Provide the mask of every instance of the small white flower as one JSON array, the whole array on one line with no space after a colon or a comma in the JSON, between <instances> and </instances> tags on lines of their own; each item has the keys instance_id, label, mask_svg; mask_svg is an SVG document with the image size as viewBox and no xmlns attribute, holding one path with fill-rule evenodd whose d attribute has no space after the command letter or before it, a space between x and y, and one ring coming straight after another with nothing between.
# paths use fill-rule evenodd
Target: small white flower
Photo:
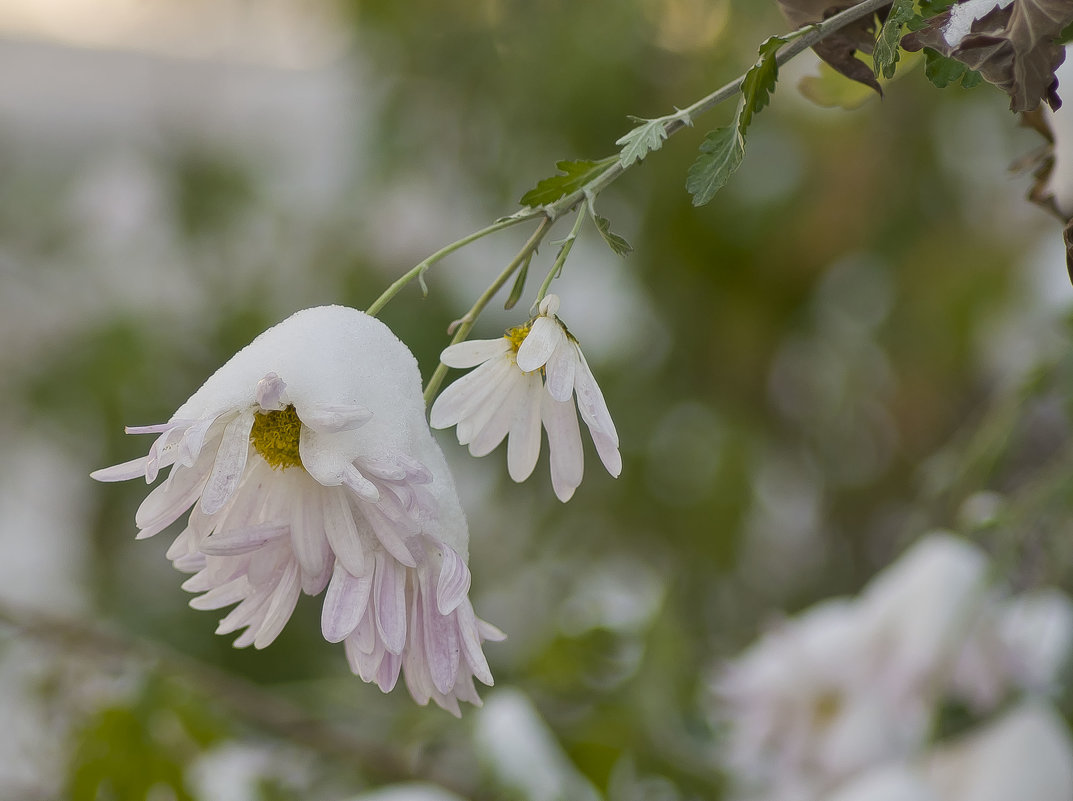
<instances>
[{"instance_id":1,"label":"small white flower","mask_svg":"<svg viewBox=\"0 0 1073 801\"><path fill-rule=\"evenodd\" d=\"M504 637L497 629L476 618L469 600L468 529L447 465L425 421L420 377L414 356L381 321L352 309L335 306L303 310L260 335L216 372L165 424L127 429L129 433L159 434L147 456L93 473L99 481L120 481L142 476L151 484L163 467L172 466L168 478L145 498L136 515L140 539L159 533L192 508L187 525L166 553L178 570L194 574L182 587L199 595L190 602L196 609L216 609L237 604L221 621L216 633L226 634L245 629L234 645L264 648L276 638L291 615L301 591L313 596L325 590L321 631L328 642L343 642L352 671L388 692L402 673L417 703L432 701L458 715L458 699L480 704L472 679L493 684L480 642Z\"/></svg>"},{"instance_id":2,"label":"small white flower","mask_svg":"<svg viewBox=\"0 0 1073 801\"><path fill-rule=\"evenodd\" d=\"M541 425L547 431L552 484L558 499L568 502L583 478L583 454L577 411L587 425L600 459L611 476L617 477L622 469L618 435L602 394L576 340L556 316L560 299L549 293L540 304L538 317L530 323L509 330L504 337L494 340L472 340L450 346L441 353L441 362L452 368L478 368L454 382L441 393L431 408L430 421L433 428L441 429L455 426L458 439L476 457L487 455L507 437L508 473L518 483L530 477L540 453Z\"/></svg>"}]
</instances>

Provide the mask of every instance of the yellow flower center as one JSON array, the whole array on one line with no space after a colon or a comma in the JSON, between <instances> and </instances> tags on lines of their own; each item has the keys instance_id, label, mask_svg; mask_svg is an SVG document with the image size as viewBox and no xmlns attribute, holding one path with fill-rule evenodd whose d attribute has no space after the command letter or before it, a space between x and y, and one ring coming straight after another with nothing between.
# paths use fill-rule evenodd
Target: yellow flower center
<instances>
[{"instance_id":1,"label":"yellow flower center","mask_svg":"<svg viewBox=\"0 0 1073 801\"><path fill-rule=\"evenodd\" d=\"M257 412L250 435L250 440L255 449L273 469L283 469L302 466L299 450L300 435L302 424L293 406L289 405L282 410Z\"/></svg>"},{"instance_id":2,"label":"yellow flower center","mask_svg":"<svg viewBox=\"0 0 1073 801\"><path fill-rule=\"evenodd\" d=\"M527 336L532 326L532 321L523 325L508 329L505 334L505 338L509 341L515 353L516 353Z\"/></svg>"}]
</instances>

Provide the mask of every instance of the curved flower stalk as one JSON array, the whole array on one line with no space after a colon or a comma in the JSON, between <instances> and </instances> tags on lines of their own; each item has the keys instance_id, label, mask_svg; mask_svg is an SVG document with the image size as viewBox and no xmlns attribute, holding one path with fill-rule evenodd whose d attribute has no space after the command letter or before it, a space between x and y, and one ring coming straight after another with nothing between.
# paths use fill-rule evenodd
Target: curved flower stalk
<instances>
[{"instance_id":1,"label":"curved flower stalk","mask_svg":"<svg viewBox=\"0 0 1073 801\"><path fill-rule=\"evenodd\" d=\"M468 445L471 454L478 457L489 454L507 437L508 473L515 482L522 482L532 474L540 453L542 424L547 433L552 484L558 499L567 502L583 479L583 451L577 412L587 426L604 467L616 478L622 469L618 435L605 401L576 339L556 316L560 299L551 293L542 300L536 320L509 330L498 340L468 340L448 347L441 355L441 362L452 368L478 368L454 382L441 393L431 408L430 425L438 430L455 426L459 444Z\"/></svg>"},{"instance_id":2,"label":"curved flower stalk","mask_svg":"<svg viewBox=\"0 0 1073 801\"><path fill-rule=\"evenodd\" d=\"M158 434L146 457L92 473L100 481L120 481L142 476L151 484L163 468L172 466L167 479L150 493L137 510L138 539L159 533L192 508L187 525L166 553L178 570L193 574L182 587L198 594L190 603L196 609L217 609L238 604L220 621L217 634L242 631L234 645L264 648L276 638L292 614L301 591L313 596L325 591L321 631L328 642L342 642L352 671L389 692L401 673L416 702L432 701L458 715L458 699L480 704L472 679L493 684L480 642L501 639L503 633L476 617L469 601L468 528L447 465L426 424L418 367L405 345L379 320L352 309L332 305L301 311L267 331L228 361L165 424L127 429L128 433Z\"/></svg>"}]
</instances>

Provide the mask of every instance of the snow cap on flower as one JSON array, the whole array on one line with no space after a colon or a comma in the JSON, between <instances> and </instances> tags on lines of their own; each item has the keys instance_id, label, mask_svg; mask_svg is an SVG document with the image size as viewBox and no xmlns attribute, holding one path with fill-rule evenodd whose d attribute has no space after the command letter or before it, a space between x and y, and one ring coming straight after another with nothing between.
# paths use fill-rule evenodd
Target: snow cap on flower
<instances>
[{"instance_id":1,"label":"snow cap on flower","mask_svg":"<svg viewBox=\"0 0 1073 801\"><path fill-rule=\"evenodd\" d=\"M486 456L507 437L508 473L518 483L530 476L539 457L542 425L547 434L552 483L557 497L564 502L570 499L583 478L583 449L577 418L579 412L591 435L601 461L611 475L617 477L622 468L618 435L605 401L578 343L556 315L560 299L551 293L542 300L538 316L527 324L508 330L503 338L492 340L472 340L451 345L440 354L442 363L453 368L478 368L454 382L441 393L431 408L430 423L436 429L455 427L459 443L468 446L472 456Z\"/></svg>"},{"instance_id":2,"label":"snow cap on flower","mask_svg":"<svg viewBox=\"0 0 1073 801\"><path fill-rule=\"evenodd\" d=\"M221 635L245 629L234 644L262 648L274 641L292 613L301 591L314 596L327 589L322 610L322 632L329 642L343 642L352 671L388 692L402 672L413 697L422 705L431 699L456 714L458 698L479 704L472 678L492 684L480 641L503 637L495 628L477 619L468 600L468 529L448 467L425 422L420 377L414 356L382 322L354 309L334 306L303 310L265 332L221 367L164 425L127 429L131 433L159 433L147 456L92 474L99 480L114 481L143 476L151 484L161 469L171 465L171 474L142 503L136 515L140 539L162 531L192 507L188 524L166 553L177 569L194 574L182 587L199 595L190 602L197 609L216 609L236 604L216 629Z\"/></svg>"}]
</instances>

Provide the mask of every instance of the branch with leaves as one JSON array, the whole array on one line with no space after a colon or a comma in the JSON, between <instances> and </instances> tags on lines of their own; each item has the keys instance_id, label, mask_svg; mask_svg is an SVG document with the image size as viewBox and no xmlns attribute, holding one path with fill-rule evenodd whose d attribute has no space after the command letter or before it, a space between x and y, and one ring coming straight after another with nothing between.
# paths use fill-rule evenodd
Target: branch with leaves
<instances>
[{"instance_id":1,"label":"branch with leaves","mask_svg":"<svg viewBox=\"0 0 1073 801\"><path fill-rule=\"evenodd\" d=\"M366 311L374 316L414 278L424 285L424 273L445 257L480 238L537 218L540 224L514 258L463 316L450 325L451 345L465 340L483 309L512 277L516 278L505 305L510 310L523 295L530 264L547 234L560 217L581 209L532 305L531 314L545 296L552 280L560 274L586 216L606 243L620 257L633 249L596 210L596 197L620 176L662 147L667 139L719 105L737 96L738 104L730 124L711 131L702 140L699 155L687 173L686 187L695 206L707 205L740 166L745 156L748 130L756 115L767 106L778 82L779 67L810 48L841 74L883 93L878 78L893 78L901 49L925 51L925 75L940 89L958 82L968 88L986 79L1010 94L1012 111L1033 110L1043 99L1054 108L1058 103L1054 71L1065 55L1058 43L1073 20L1073 3L1068 0L1020 0L967 20L963 2L944 0L862 0L832 4L827 0L778 0L788 20L800 28L790 34L769 37L759 47L757 61L743 75L688 106L656 119L629 117L638 124L617 140L618 154L597 160L558 161L559 174L543 179L521 197L521 210L440 249L399 278ZM426 402L432 402L446 374L447 367L440 363L425 388ZM871 56L871 65L858 58L858 53ZM1067 228L1067 243L1073 236Z\"/></svg>"}]
</instances>

